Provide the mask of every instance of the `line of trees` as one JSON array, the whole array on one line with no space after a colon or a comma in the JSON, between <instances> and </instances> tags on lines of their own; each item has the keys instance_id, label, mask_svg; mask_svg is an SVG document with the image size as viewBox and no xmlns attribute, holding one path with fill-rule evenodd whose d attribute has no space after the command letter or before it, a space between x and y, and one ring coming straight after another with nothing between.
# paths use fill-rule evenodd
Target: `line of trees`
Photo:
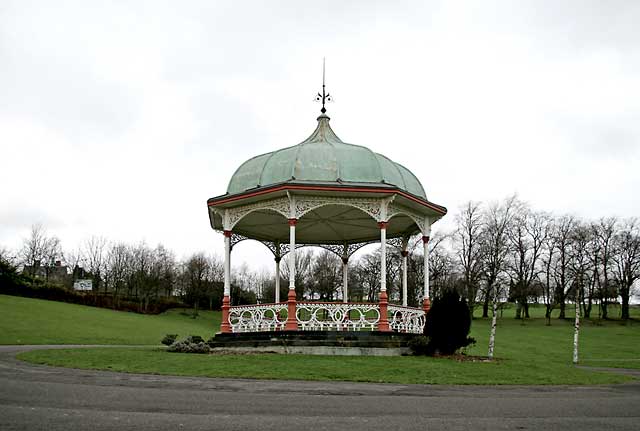
<instances>
[{"instance_id":1,"label":"line of trees","mask_svg":"<svg viewBox=\"0 0 640 431\"><path fill-rule=\"evenodd\" d=\"M612 217L595 220L584 220L571 215L558 216L535 210L514 196L502 201L484 205L474 201L464 205L456 216L456 231L444 235L443 246L435 248L433 259L440 267L432 276L435 289L456 289L464 296L472 309L482 305L482 317L488 317L489 306L507 300L517 303L516 318L529 317L529 304L542 302L546 308L546 317L549 321L553 309L559 309L559 318L565 319L567 302L578 303L584 317L590 318L596 308L599 317L609 319L609 304L620 301L622 319L629 319L629 303L640 276L640 224L636 218L622 220Z\"/></svg>"},{"instance_id":2,"label":"line of trees","mask_svg":"<svg viewBox=\"0 0 640 431\"><path fill-rule=\"evenodd\" d=\"M548 323L554 309L559 309L559 318L565 318L568 303L578 304L584 317L610 318L610 304L620 302L622 319L629 319L629 303L640 278L640 223L634 218L622 220L612 217L587 221L571 215L558 216L535 209L513 196L494 203L467 202L454 216L456 227L452 232L438 232L430 241L430 282L433 297L454 289L466 300L472 312L480 307L482 317L495 316L498 307L506 301L517 303L515 318L529 318L529 304L544 304ZM77 278L92 279L93 292L111 295L116 303L120 298L135 299L143 312L150 303L164 297L178 297L195 307L220 308L223 285L223 265L219 256L197 253L178 261L175 254L161 245L153 248L144 243L132 244L110 242L101 237L88 238L78 250L64 252L59 239L48 235L42 226L36 225L17 253L0 249L0 259L22 269L26 274L60 282L58 269L62 263L71 270L64 282L70 288ZM299 299L334 301L342 299L342 259L326 249L303 248L296 251L296 292ZM244 263L232 271L232 305L274 301L275 271L253 269ZM380 252L379 248L349 260L349 300L377 302L380 286ZM424 273L421 238L417 236L409 240L407 303L414 306L420 306ZM389 247L387 254L387 286L390 300L402 301L400 249ZM280 297L286 298L288 287L288 263L281 264Z\"/></svg>"}]
</instances>

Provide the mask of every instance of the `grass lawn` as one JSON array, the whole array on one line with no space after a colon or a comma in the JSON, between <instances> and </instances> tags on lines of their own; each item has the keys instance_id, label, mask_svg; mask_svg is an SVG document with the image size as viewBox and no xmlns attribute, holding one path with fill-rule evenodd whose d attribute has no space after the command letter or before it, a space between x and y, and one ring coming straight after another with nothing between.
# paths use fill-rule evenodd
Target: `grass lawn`
<instances>
[{"instance_id":1,"label":"grass lawn","mask_svg":"<svg viewBox=\"0 0 640 431\"><path fill-rule=\"evenodd\" d=\"M572 365L573 321L553 319L551 326L546 326L540 308L531 309L533 319L522 321L513 319L513 309L507 308L499 321L496 338L496 362L459 362L451 359L412 357L342 357L264 354L254 355L203 355L168 353L159 347L70 349L26 352L19 355L21 359L44 364L82 368L175 375L276 379L280 378L408 383L459 384L594 384L623 382L631 378L615 374L599 373L577 368ZM200 318L192 319L176 310L157 316L146 316L38 300L0 296L0 323L3 330L0 339L4 344L15 343L16 337L26 343L156 344L163 335L170 332L208 336L219 327L219 313L202 313ZM580 343L580 360L585 365L640 368L640 320L626 322L593 320L583 322ZM486 356L490 319L474 319L471 334L478 342L466 351L471 355ZM638 308L632 311L637 317Z\"/></svg>"},{"instance_id":2,"label":"grass lawn","mask_svg":"<svg viewBox=\"0 0 640 431\"><path fill-rule=\"evenodd\" d=\"M362 357L265 354L249 355L207 355L168 353L157 347L144 348L104 348L31 351L20 354L19 358L33 362L61 366L130 372L190 376L311 380L328 380L414 384L586 384L620 383L631 379L617 374L591 372L571 366L570 362L540 358L527 359L509 358L494 362L459 362L446 358L406 357Z\"/></svg>"},{"instance_id":3,"label":"grass lawn","mask_svg":"<svg viewBox=\"0 0 640 431\"><path fill-rule=\"evenodd\" d=\"M191 317L191 310L173 309L159 315L144 315L52 301L0 295L0 344L117 344L130 345L147 344L158 345L163 336L168 333L176 333L182 336L199 335L206 339L210 338L219 328L220 320L220 312L201 311L196 319Z\"/></svg>"}]
</instances>

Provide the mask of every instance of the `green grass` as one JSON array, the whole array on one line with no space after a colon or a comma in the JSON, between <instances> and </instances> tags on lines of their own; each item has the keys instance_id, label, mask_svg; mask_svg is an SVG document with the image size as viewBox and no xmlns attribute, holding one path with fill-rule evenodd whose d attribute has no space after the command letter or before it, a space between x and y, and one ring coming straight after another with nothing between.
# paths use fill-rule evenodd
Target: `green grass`
<instances>
[{"instance_id":1,"label":"green grass","mask_svg":"<svg viewBox=\"0 0 640 431\"><path fill-rule=\"evenodd\" d=\"M277 379L334 380L409 383L459 384L601 384L628 381L630 377L581 369L572 366L573 321L553 319L551 326L546 326L544 319L538 317L524 321L513 319L513 309L507 308L498 323L495 353L497 360L493 362L461 362L444 358L402 357L343 357L263 354L251 355L196 355L169 353L156 347L142 348L109 348L46 350L21 353L19 357L36 363L81 368L174 375ZM157 316L146 316L51 302L0 296L1 343L13 343L18 334L29 343L156 344L163 335L170 332L208 336L219 328L219 314L203 313L195 320L174 311ZM628 322L589 320L582 323L579 358L584 365L640 368L640 322L634 319ZM471 355L483 356L487 353L490 319L474 319L471 334L478 342L466 352ZM533 316L543 316L543 310L535 307L531 311ZM634 307L633 314L638 316L638 308Z\"/></svg>"},{"instance_id":2,"label":"green grass","mask_svg":"<svg viewBox=\"0 0 640 431\"><path fill-rule=\"evenodd\" d=\"M259 354L255 355L205 355L168 353L158 348L95 348L33 351L20 354L19 358L32 362L51 365L127 372L190 376L245 378L382 382L409 384L557 384L591 384L620 383L631 379L620 375L588 371L571 366L568 361L548 361L542 358L527 360L508 358L492 362L460 362L444 358L406 357L343 357L300 355Z\"/></svg>"},{"instance_id":3,"label":"green grass","mask_svg":"<svg viewBox=\"0 0 640 431\"><path fill-rule=\"evenodd\" d=\"M199 335L206 339L210 338L219 328L220 320L220 312L201 311L196 319L191 317L191 310L173 309L159 315L144 315L59 302L0 295L0 344L118 344L129 345L148 344L157 345L166 333L176 333L181 336L192 335Z\"/></svg>"}]
</instances>

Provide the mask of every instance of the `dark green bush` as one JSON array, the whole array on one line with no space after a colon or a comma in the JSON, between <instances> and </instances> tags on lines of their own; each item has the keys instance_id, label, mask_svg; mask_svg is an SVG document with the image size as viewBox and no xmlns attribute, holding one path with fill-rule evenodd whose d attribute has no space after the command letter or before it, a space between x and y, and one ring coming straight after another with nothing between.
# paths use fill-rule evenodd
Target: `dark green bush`
<instances>
[{"instance_id":1,"label":"dark green bush","mask_svg":"<svg viewBox=\"0 0 640 431\"><path fill-rule=\"evenodd\" d=\"M169 346L175 342L178 336L178 334L168 334L164 336L164 337L161 341L162 344Z\"/></svg>"},{"instance_id":2,"label":"dark green bush","mask_svg":"<svg viewBox=\"0 0 640 431\"><path fill-rule=\"evenodd\" d=\"M422 336L418 336L412 339L408 342L408 346L410 349L413 355L427 355L429 342L429 338L423 335Z\"/></svg>"},{"instance_id":3,"label":"dark green bush","mask_svg":"<svg viewBox=\"0 0 640 431\"><path fill-rule=\"evenodd\" d=\"M185 341L189 342L190 343L196 343L194 344L200 343L204 343L204 339L201 336L197 335L190 335L192 336L188 336Z\"/></svg>"},{"instance_id":4,"label":"dark green bush","mask_svg":"<svg viewBox=\"0 0 640 431\"><path fill-rule=\"evenodd\" d=\"M429 339L428 344L425 349L425 354L429 355L440 354L448 355L454 353L459 349L475 343L475 339L468 336L471 328L471 317L468 305L464 299L459 296L457 292L451 291L443 294L442 297L435 299L429 312L426 317L424 335Z\"/></svg>"}]
</instances>

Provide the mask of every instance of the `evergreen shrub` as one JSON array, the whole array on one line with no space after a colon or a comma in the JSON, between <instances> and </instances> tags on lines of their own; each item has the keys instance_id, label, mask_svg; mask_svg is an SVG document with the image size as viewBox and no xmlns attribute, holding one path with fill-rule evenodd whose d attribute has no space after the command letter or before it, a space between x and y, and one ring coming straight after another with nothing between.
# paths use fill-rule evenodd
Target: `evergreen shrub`
<instances>
[{"instance_id":1,"label":"evergreen shrub","mask_svg":"<svg viewBox=\"0 0 640 431\"><path fill-rule=\"evenodd\" d=\"M459 294L454 291L449 291L444 293L441 297L434 300L431 308L426 317L424 335L427 339L427 345L422 348L422 354L431 355L439 354L446 355L453 354L460 349L475 343L475 339L469 336L471 325L471 317L469 308L464 298L460 298ZM414 349L414 354L418 354Z\"/></svg>"}]
</instances>

